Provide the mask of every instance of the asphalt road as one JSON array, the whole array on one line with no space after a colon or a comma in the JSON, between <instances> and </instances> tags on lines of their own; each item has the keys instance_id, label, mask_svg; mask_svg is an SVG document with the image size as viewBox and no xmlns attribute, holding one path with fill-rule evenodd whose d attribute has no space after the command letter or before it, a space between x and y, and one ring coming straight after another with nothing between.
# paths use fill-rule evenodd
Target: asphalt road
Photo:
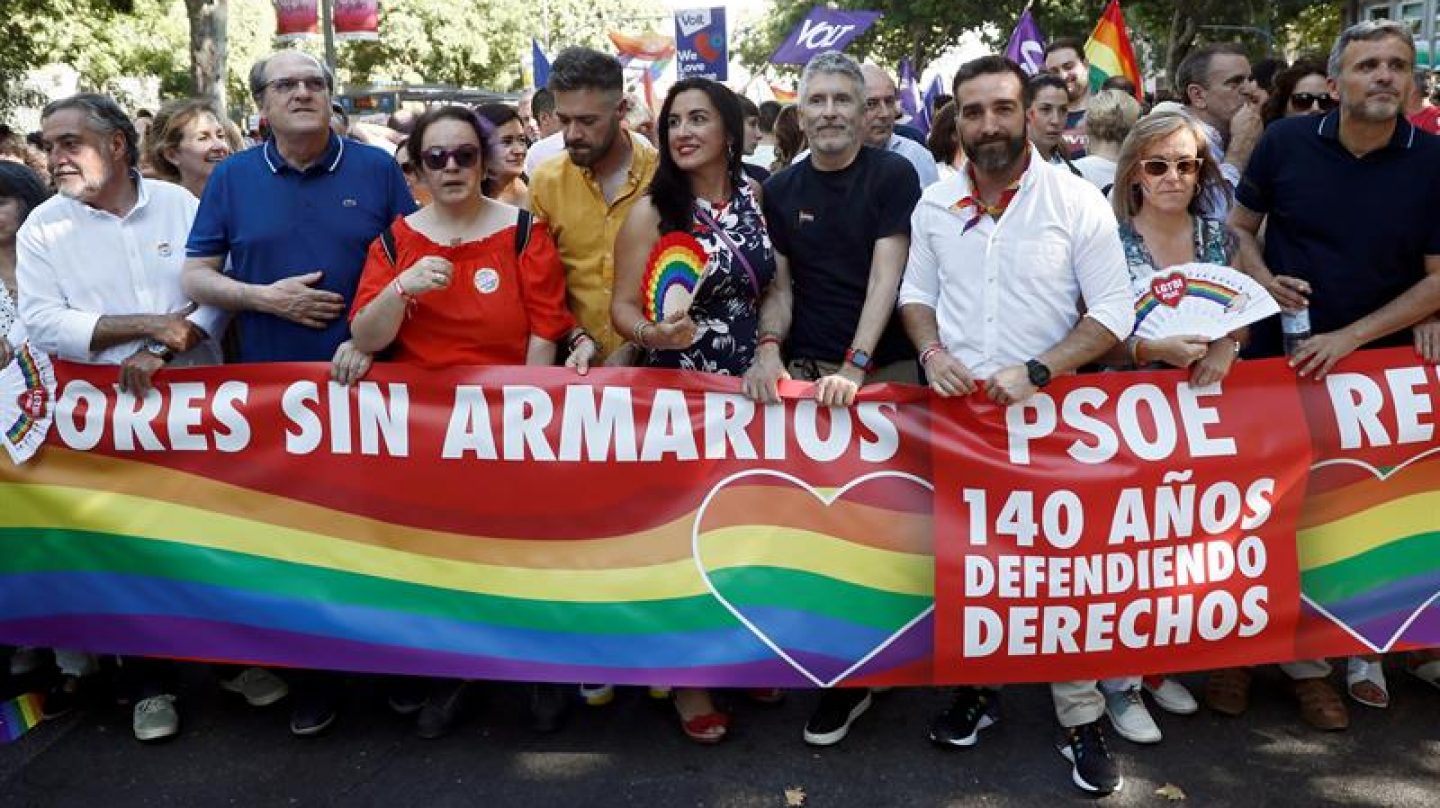
<instances>
[{"instance_id":1,"label":"asphalt road","mask_svg":"<svg viewBox=\"0 0 1440 808\"><path fill-rule=\"evenodd\" d=\"M128 710L118 706L44 725L16 743L0 747L0 806L123 808L127 806L486 806L787 806L787 789L806 806L1045 806L1094 802L1070 785L1068 765L1053 749L1054 721L1047 690L1032 685L1007 689L1002 720L970 751L932 749L923 736L929 717L948 701L944 691L906 690L883 694L841 745L820 751L804 746L799 734L816 694L796 691L779 707L763 707L736 696L732 736L717 747L700 747L681 736L668 704L651 702L642 690L626 689L606 708L577 707L564 732L538 737L526 725L524 690L514 685L485 685L475 715L447 738L428 742L415 737L412 724L384 708L381 688L375 681L352 681L341 721L324 737L299 740L288 735L285 703L257 711L213 687L204 668L187 673L181 737L156 745L141 745L130 736ZM1302 725L1278 670L1257 671L1250 714L1237 720L1202 711L1186 718L1155 713L1167 737L1159 746L1142 747L1111 737L1127 780L1122 791L1104 800L1106 806L1171 805L1155 791L1166 783L1180 787L1189 806L1440 806L1440 693L1391 669L1392 709L1381 711L1352 705L1349 731L1322 735Z\"/></svg>"}]
</instances>

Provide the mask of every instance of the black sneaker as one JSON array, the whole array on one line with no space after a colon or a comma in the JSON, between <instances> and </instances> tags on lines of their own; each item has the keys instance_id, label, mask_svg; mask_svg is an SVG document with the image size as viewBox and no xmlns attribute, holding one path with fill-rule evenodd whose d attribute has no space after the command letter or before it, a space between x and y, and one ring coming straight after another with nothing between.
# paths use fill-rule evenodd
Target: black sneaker
<instances>
[{"instance_id":1,"label":"black sneaker","mask_svg":"<svg viewBox=\"0 0 1440 808\"><path fill-rule=\"evenodd\" d=\"M531 725L534 731L547 734L556 732L562 727L569 712L571 694L573 686L569 688L553 684L534 684L532 688L530 702Z\"/></svg>"},{"instance_id":2,"label":"black sneaker","mask_svg":"<svg viewBox=\"0 0 1440 808\"><path fill-rule=\"evenodd\" d=\"M844 739L854 721L871 707L871 694L868 688L827 689L822 695L819 703L804 729L803 739L806 743L816 746L828 746L836 744Z\"/></svg>"},{"instance_id":3,"label":"black sneaker","mask_svg":"<svg viewBox=\"0 0 1440 808\"><path fill-rule=\"evenodd\" d=\"M977 743L980 730L990 727L998 720L998 691L975 687L961 687L956 689L954 699L950 707L935 717L930 725L929 738L934 744L950 747L970 747Z\"/></svg>"},{"instance_id":4,"label":"black sneaker","mask_svg":"<svg viewBox=\"0 0 1440 808\"><path fill-rule=\"evenodd\" d=\"M446 735L460 718L467 704L469 682L457 680L442 683L433 690L419 712L416 728L418 736L425 739L437 739Z\"/></svg>"},{"instance_id":5,"label":"black sneaker","mask_svg":"<svg viewBox=\"0 0 1440 808\"><path fill-rule=\"evenodd\" d=\"M1057 747L1059 752L1072 763L1072 780L1077 787L1091 794L1105 795L1121 790L1123 781L1117 764L1109 752L1100 723L1096 722L1066 729Z\"/></svg>"},{"instance_id":6,"label":"black sneaker","mask_svg":"<svg viewBox=\"0 0 1440 808\"><path fill-rule=\"evenodd\" d=\"M42 720L54 720L66 715L79 707L93 695L89 691L89 683L80 677L65 674L47 692L42 705Z\"/></svg>"}]
</instances>

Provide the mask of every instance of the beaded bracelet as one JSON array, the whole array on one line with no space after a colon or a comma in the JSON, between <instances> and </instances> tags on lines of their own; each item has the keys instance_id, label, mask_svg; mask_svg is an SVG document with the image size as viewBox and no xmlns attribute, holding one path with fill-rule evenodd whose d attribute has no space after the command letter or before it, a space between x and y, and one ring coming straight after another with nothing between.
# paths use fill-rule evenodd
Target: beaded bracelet
<instances>
[{"instance_id":1,"label":"beaded bracelet","mask_svg":"<svg viewBox=\"0 0 1440 808\"><path fill-rule=\"evenodd\" d=\"M927 366L928 361L937 353L946 350L943 344L936 342L932 342L923 349L919 357L919 361L922 368Z\"/></svg>"}]
</instances>

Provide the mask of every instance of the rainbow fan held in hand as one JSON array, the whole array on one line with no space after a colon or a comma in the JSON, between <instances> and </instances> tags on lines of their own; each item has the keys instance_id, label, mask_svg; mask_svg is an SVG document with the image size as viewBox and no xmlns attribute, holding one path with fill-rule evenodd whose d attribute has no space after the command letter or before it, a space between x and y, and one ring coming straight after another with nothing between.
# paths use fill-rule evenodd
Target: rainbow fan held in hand
<instances>
[{"instance_id":1,"label":"rainbow fan held in hand","mask_svg":"<svg viewBox=\"0 0 1440 808\"><path fill-rule=\"evenodd\" d=\"M1166 269L1134 284L1135 302L1135 335L1149 339L1188 335L1197 335L1213 340L1279 312L1279 307L1264 288L1250 277L1232 268L1211 264L1193 263Z\"/></svg>"},{"instance_id":2,"label":"rainbow fan held in hand","mask_svg":"<svg viewBox=\"0 0 1440 808\"><path fill-rule=\"evenodd\" d=\"M660 322L668 316L687 310L703 276L708 259L703 245L689 233L677 232L668 233L660 239L651 252L642 283L644 317L653 322Z\"/></svg>"}]
</instances>

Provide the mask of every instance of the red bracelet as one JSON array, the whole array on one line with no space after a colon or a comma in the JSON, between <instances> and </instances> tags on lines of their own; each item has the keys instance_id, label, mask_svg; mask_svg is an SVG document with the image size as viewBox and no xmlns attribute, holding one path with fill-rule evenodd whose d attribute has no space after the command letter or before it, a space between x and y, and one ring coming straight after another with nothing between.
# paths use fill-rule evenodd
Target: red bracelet
<instances>
[{"instance_id":1,"label":"red bracelet","mask_svg":"<svg viewBox=\"0 0 1440 808\"><path fill-rule=\"evenodd\" d=\"M777 334L770 333L766 333L759 336L756 343L757 352L760 347L769 344L780 345L781 341Z\"/></svg>"},{"instance_id":2,"label":"red bracelet","mask_svg":"<svg viewBox=\"0 0 1440 808\"><path fill-rule=\"evenodd\" d=\"M406 291L397 276L394 280L392 285L394 290L402 299L408 305L413 304L415 300L415 296Z\"/></svg>"},{"instance_id":3,"label":"red bracelet","mask_svg":"<svg viewBox=\"0 0 1440 808\"><path fill-rule=\"evenodd\" d=\"M925 367L928 361L934 354L946 350L942 343L935 342L926 346L919 356L919 361L922 367Z\"/></svg>"}]
</instances>

